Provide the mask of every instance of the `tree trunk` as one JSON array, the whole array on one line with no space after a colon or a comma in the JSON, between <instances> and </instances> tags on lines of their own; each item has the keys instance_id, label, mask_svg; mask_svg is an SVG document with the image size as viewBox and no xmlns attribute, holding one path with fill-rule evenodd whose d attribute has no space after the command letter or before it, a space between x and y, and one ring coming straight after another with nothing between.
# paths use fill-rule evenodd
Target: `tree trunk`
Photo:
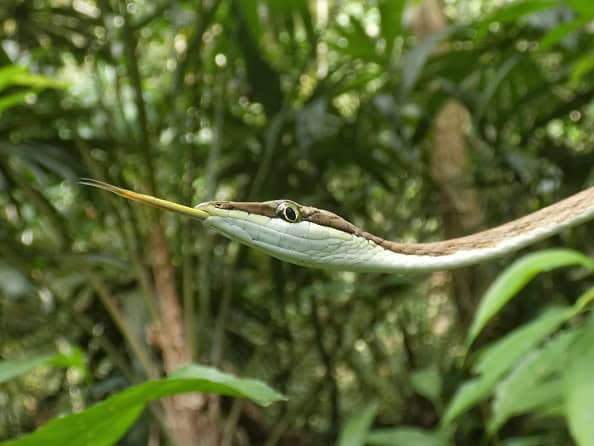
<instances>
[{"instance_id":1,"label":"tree trunk","mask_svg":"<svg viewBox=\"0 0 594 446\"><path fill-rule=\"evenodd\" d=\"M152 237L152 250L154 258L154 265L155 283L159 297L160 321L156 331L158 344L161 348L165 372L170 373L182 365L191 362L191 353L187 345L184 333L184 327L179 298L176 286L174 269L170 257L167 243L164 236L161 224L156 223ZM177 395L164 400L166 422L172 438L178 446L216 446L219 442L220 435L217 423L210 418L206 408L208 399L206 395L195 393Z\"/></svg>"},{"instance_id":2,"label":"tree trunk","mask_svg":"<svg viewBox=\"0 0 594 446\"><path fill-rule=\"evenodd\" d=\"M478 228L483 220L483 214L473 182L471 173L466 135L471 125L469 113L462 103L450 98L443 105L436 115L432 130L432 139L429 151L430 173L432 179L438 187L440 206L443 212L444 234L447 238L459 236ZM467 268L446 274L448 279L462 326L466 326L473 314L475 305L474 292L475 277L471 269ZM447 22L439 0L425 0L418 6L415 23L415 34L421 39L446 27ZM441 47L436 51L447 51L447 47Z\"/></svg>"}]
</instances>

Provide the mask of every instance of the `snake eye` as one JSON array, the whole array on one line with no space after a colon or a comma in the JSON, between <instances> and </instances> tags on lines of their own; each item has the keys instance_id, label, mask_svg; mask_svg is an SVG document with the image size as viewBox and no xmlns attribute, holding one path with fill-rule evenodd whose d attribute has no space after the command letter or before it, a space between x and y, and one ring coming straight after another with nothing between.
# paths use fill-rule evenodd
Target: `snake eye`
<instances>
[{"instance_id":1,"label":"snake eye","mask_svg":"<svg viewBox=\"0 0 594 446\"><path fill-rule=\"evenodd\" d=\"M299 211L297 207L291 203L282 203L277 209L277 215L282 218L286 221L291 223L295 223L300 219L300 215Z\"/></svg>"},{"instance_id":2,"label":"snake eye","mask_svg":"<svg viewBox=\"0 0 594 446\"><path fill-rule=\"evenodd\" d=\"M296 212L290 207L288 207L284 209L283 214L286 220L293 222L296 221L297 217Z\"/></svg>"}]
</instances>

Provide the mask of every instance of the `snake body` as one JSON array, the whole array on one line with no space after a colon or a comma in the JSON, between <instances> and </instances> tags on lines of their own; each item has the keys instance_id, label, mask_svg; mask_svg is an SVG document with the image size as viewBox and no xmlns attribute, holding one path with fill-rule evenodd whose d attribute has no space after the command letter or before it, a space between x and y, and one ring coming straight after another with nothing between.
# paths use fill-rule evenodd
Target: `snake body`
<instances>
[{"instance_id":1,"label":"snake body","mask_svg":"<svg viewBox=\"0 0 594 446\"><path fill-rule=\"evenodd\" d=\"M208 201L193 208L124 189L94 180L84 179L80 183L110 191L126 198L194 217L203 221L205 225L231 239L255 248L281 260L308 267L359 272L382 272L395 273L426 272L459 268L496 258L515 251L576 225L594 218L594 186L533 213L494 228L463 237L429 243L404 243L389 241L365 231L332 212L307 206L288 200L257 202Z\"/></svg>"}]
</instances>

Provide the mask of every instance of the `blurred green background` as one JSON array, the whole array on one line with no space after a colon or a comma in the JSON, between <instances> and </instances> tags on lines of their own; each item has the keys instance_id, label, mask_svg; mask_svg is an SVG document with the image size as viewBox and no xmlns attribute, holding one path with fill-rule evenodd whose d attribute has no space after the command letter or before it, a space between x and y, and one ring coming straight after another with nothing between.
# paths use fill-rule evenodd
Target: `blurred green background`
<instances>
[{"instance_id":1,"label":"blurred green background","mask_svg":"<svg viewBox=\"0 0 594 446\"><path fill-rule=\"evenodd\" d=\"M1 0L0 5L0 357L7 365L53 351L72 359L35 369L0 385L0 439L16 438L60 415L77 412L133 384L162 376L189 360L264 381L289 399L264 408L244 400L212 395L154 403L118 444L291 445L360 444L458 445L594 445L573 421L594 424L594 411L564 412L563 399L512 410L491 428L500 407L489 403L489 396L454 421L444 416L461 386L473 373L474 351L535 320L547 305L571 305L593 280L581 270L556 271L536 279L486 327L468 356L464 340L483 292L516 256L465 270L421 276L331 273L285 264L212 234L195 221L164 213L74 183L79 176L90 177L190 205L212 198L248 201L286 198L336 212L367 230L392 240L427 241L451 237L502 223L566 197L594 183L594 6L590 0L368 0ZM537 245L572 247L588 255L594 247L590 223ZM561 323L587 328L582 315ZM385 436L364 437L370 428L384 430ZM547 386L531 395L553 395Z\"/></svg>"}]
</instances>

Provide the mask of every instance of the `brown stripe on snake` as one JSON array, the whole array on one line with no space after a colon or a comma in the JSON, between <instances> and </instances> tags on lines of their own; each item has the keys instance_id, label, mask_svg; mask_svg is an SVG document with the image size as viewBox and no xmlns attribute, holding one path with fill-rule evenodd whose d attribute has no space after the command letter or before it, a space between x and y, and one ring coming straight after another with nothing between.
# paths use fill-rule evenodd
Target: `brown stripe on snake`
<instances>
[{"instance_id":1,"label":"brown stripe on snake","mask_svg":"<svg viewBox=\"0 0 594 446\"><path fill-rule=\"evenodd\" d=\"M215 207L228 210L239 210L247 212L251 214L255 214L270 217L276 217L276 209L280 203L287 200L273 200L275 201L259 202L246 202L224 201L217 201L211 202Z\"/></svg>"},{"instance_id":2,"label":"brown stripe on snake","mask_svg":"<svg viewBox=\"0 0 594 446\"><path fill-rule=\"evenodd\" d=\"M502 242L528 233L539 228L547 228L559 225L579 215L584 214L589 210L594 214L594 187L518 219L496 227L467 236L442 241L426 243L402 243L389 241L361 229L339 216L331 212L307 206L299 206L302 219L320 225L329 227L367 239L386 249L400 254L413 255L440 256L452 254L456 252L497 246ZM276 207L286 200L275 200L266 202L220 202L222 208L242 210L251 213L272 217L276 217Z\"/></svg>"}]
</instances>

